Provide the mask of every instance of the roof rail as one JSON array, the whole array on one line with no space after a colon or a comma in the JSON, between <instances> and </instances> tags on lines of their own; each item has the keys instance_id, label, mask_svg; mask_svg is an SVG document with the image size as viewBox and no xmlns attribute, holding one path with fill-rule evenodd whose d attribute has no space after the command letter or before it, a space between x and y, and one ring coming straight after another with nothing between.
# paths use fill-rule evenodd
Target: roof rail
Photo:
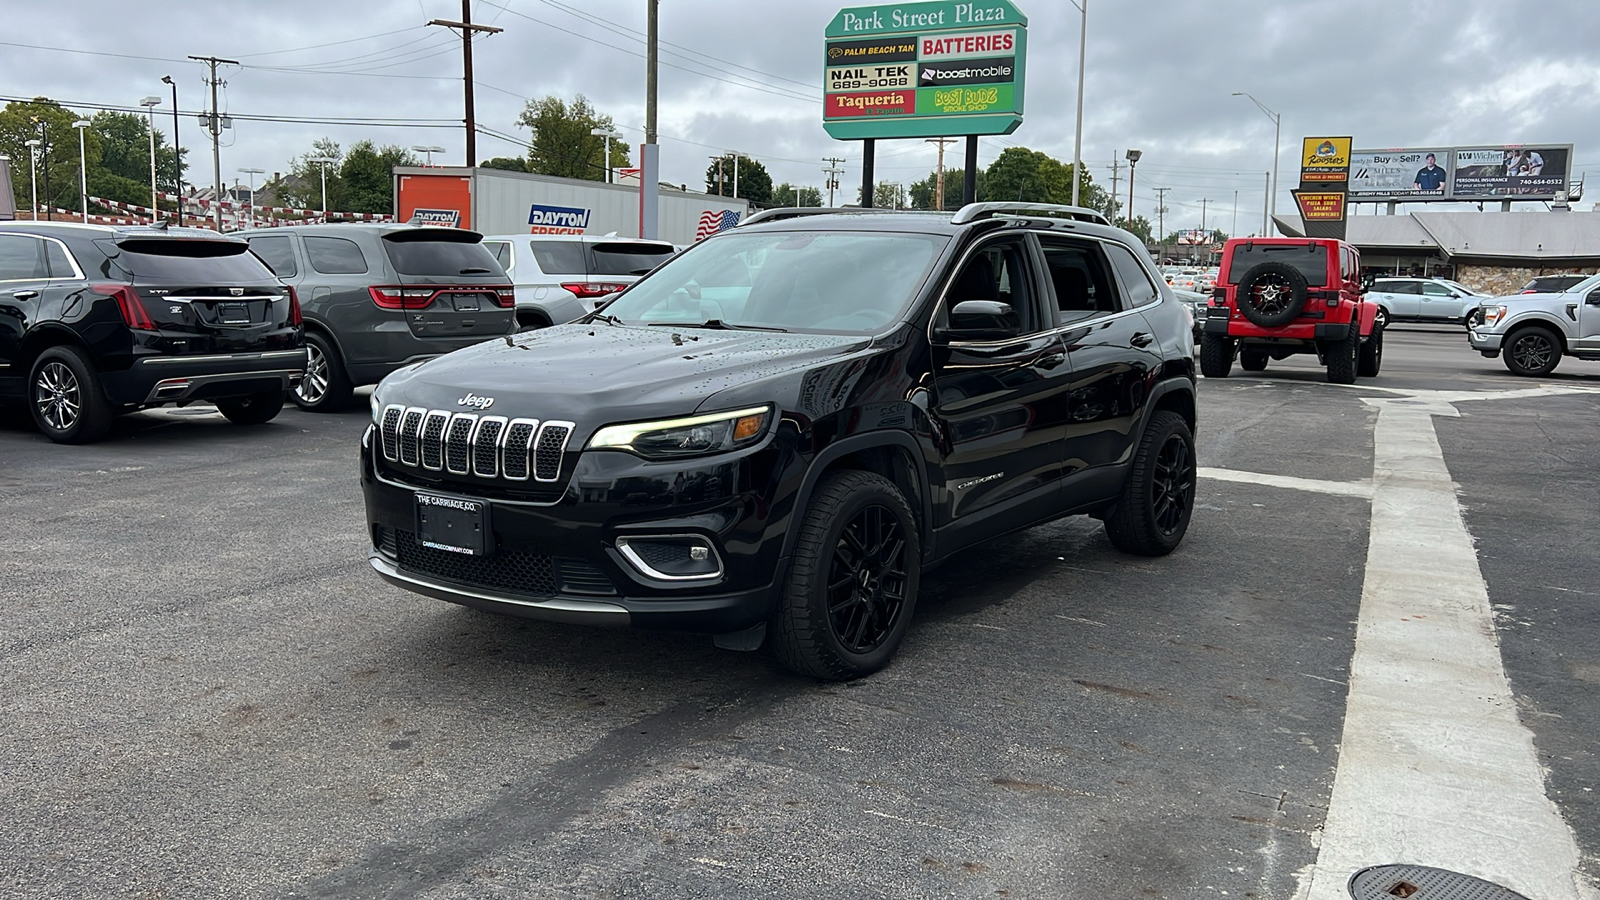
<instances>
[{"instance_id":1,"label":"roof rail","mask_svg":"<svg viewBox=\"0 0 1600 900\"><path fill-rule=\"evenodd\" d=\"M738 227L772 221L820 215L853 215L928 212L915 210L898 210L873 207L814 207L792 208L776 208L758 211L748 216L738 223Z\"/></svg>"},{"instance_id":2,"label":"roof rail","mask_svg":"<svg viewBox=\"0 0 1600 900\"><path fill-rule=\"evenodd\" d=\"M966 204L951 219L952 224L964 224L981 219L1007 215L1025 215L1043 218L1059 218L1105 225L1110 224L1104 214L1092 209L1065 205L1015 202L983 202Z\"/></svg>"}]
</instances>

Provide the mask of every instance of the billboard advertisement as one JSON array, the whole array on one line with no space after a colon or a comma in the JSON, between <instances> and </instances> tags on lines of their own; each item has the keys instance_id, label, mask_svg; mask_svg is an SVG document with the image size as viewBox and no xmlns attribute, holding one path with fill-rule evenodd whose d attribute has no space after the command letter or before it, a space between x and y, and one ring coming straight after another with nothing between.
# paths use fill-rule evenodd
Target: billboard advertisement
<instances>
[{"instance_id":1,"label":"billboard advertisement","mask_svg":"<svg viewBox=\"0 0 1600 900\"><path fill-rule=\"evenodd\" d=\"M1357 150L1352 153L1348 194L1351 201L1410 201L1552 200L1564 195L1568 187L1573 146L1569 144L1536 145L1525 144L1466 147L1439 146L1377 150Z\"/></svg>"},{"instance_id":2,"label":"billboard advertisement","mask_svg":"<svg viewBox=\"0 0 1600 900\"><path fill-rule=\"evenodd\" d=\"M1009 134L1022 122L1027 19L1010 0L989 0L982 4L964 0L937 0L842 9L827 27L824 51L824 127L830 136L843 140Z\"/></svg>"}]
</instances>

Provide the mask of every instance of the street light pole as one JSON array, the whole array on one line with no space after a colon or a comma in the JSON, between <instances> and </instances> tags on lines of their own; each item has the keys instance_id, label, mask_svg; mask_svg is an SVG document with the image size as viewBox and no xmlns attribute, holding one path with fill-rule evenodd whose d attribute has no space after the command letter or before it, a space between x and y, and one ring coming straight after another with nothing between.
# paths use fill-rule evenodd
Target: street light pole
<instances>
[{"instance_id":1,"label":"street light pole","mask_svg":"<svg viewBox=\"0 0 1600 900\"><path fill-rule=\"evenodd\" d=\"M248 227L255 227L254 214L254 190L253 183L255 174L264 174L266 170L259 168L239 168L237 172L248 174L249 194L249 201L247 206L248 214Z\"/></svg>"},{"instance_id":2,"label":"street light pole","mask_svg":"<svg viewBox=\"0 0 1600 900\"><path fill-rule=\"evenodd\" d=\"M25 142L30 152L30 181L32 210L32 220L37 221L38 217L38 206L37 175L39 149L41 145L41 141L37 139L32 139Z\"/></svg>"},{"instance_id":3,"label":"street light pole","mask_svg":"<svg viewBox=\"0 0 1600 900\"><path fill-rule=\"evenodd\" d=\"M610 163L610 146L612 139L622 139L622 133L603 128L594 128L589 132L593 136L600 136L604 138L605 184L613 183L612 170Z\"/></svg>"},{"instance_id":4,"label":"street light pole","mask_svg":"<svg viewBox=\"0 0 1600 900\"><path fill-rule=\"evenodd\" d=\"M173 103L172 107L173 117L173 144L175 161L174 170L174 182L176 221L179 226L183 225L182 214L182 174L181 152L179 140L179 113L176 81L170 76L163 76L162 81L171 87Z\"/></svg>"},{"instance_id":5,"label":"street light pole","mask_svg":"<svg viewBox=\"0 0 1600 900\"><path fill-rule=\"evenodd\" d=\"M1136 164L1142 156L1142 151L1135 149L1128 149L1125 155L1130 164L1129 185L1129 201L1127 215L1128 230L1131 231L1133 227L1134 205L1134 175Z\"/></svg>"},{"instance_id":6,"label":"street light pole","mask_svg":"<svg viewBox=\"0 0 1600 900\"><path fill-rule=\"evenodd\" d=\"M88 201L86 175L87 164L85 152L85 130L93 124L88 119L79 119L73 125L79 131L80 147L80 186L81 218L83 223L87 224L88 220L87 205Z\"/></svg>"},{"instance_id":7,"label":"street light pole","mask_svg":"<svg viewBox=\"0 0 1600 900\"><path fill-rule=\"evenodd\" d=\"M151 212L152 224L154 224L158 216L158 203L156 157L154 136L153 119L154 108L162 102L161 98L157 96L145 96L139 103L147 109L149 140L150 171L152 196Z\"/></svg>"},{"instance_id":8,"label":"street light pole","mask_svg":"<svg viewBox=\"0 0 1600 900\"><path fill-rule=\"evenodd\" d=\"M1273 111L1247 92L1233 92L1232 96L1246 96L1275 123L1274 163L1269 203L1269 218L1275 215L1275 204L1278 191L1279 155L1281 140L1281 114Z\"/></svg>"},{"instance_id":9,"label":"street light pole","mask_svg":"<svg viewBox=\"0 0 1600 900\"><path fill-rule=\"evenodd\" d=\"M326 178L326 168L327 164L336 161L332 159L324 157L310 158L306 162L319 163L321 167L321 218L325 224L328 216L327 203Z\"/></svg>"},{"instance_id":10,"label":"street light pole","mask_svg":"<svg viewBox=\"0 0 1600 900\"><path fill-rule=\"evenodd\" d=\"M1083 104L1086 52L1087 0L1069 0L1081 12L1080 35L1080 63L1077 90L1077 106L1075 131L1072 206L1078 206L1080 201L1080 193L1082 162L1082 144Z\"/></svg>"},{"instance_id":11,"label":"street light pole","mask_svg":"<svg viewBox=\"0 0 1600 900\"><path fill-rule=\"evenodd\" d=\"M446 150L441 146L433 146L412 146L411 150L415 152L422 152L426 154L426 165L431 167L431 162L432 154L436 152L442 153Z\"/></svg>"}]
</instances>

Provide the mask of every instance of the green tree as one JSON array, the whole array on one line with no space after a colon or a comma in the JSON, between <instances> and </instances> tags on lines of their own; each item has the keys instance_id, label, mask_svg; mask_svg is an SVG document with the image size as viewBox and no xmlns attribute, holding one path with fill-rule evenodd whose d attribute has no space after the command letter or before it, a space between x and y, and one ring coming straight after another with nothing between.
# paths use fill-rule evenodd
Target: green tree
<instances>
[{"instance_id":1,"label":"green tree","mask_svg":"<svg viewBox=\"0 0 1600 900\"><path fill-rule=\"evenodd\" d=\"M92 153L88 179L90 195L146 206L150 204L150 132L147 118L137 113L102 111L92 116L92 131L98 138L99 156L97 165ZM166 137L159 130L155 133L157 186L162 192L175 191L172 147L166 145Z\"/></svg>"},{"instance_id":2,"label":"green tree","mask_svg":"<svg viewBox=\"0 0 1600 900\"><path fill-rule=\"evenodd\" d=\"M344 189L342 211L369 213L389 213L394 211L393 167L398 166L416 166L421 162L414 154L396 145L375 146L371 140L362 140L351 146L339 167L339 179Z\"/></svg>"},{"instance_id":3,"label":"green tree","mask_svg":"<svg viewBox=\"0 0 1600 900\"><path fill-rule=\"evenodd\" d=\"M328 210L347 211L348 193L340 174L344 156L341 145L332 139L325 137L314 141L311 150L292 158L289 175L272 184L272 192L284 204L291 207L307 209L323 209L323 164L312 160L328 159L333 161L326 164L326 206Z\"/></svg>"},{"instance_id":4,"label":"green tree","mask_svg":"<svg viewBox=\"0 0 1600 900\"><path fill-rule=\"evenodd\" d=\"M8 103L0 113L0 152L10 157L13 162L13 187L18 209L28 209L31 201L30 176L30 151L25 142L36 139L41 140L37 182L40 205L76 210L79 202L78 136L73 125L79 118L78 114L46 98L37 98L31 101ZM98 158L98 135L86 133L86 152L92 162Z\"/></svg>"},{"instance_id":5,"label":"green tree","mask_svg":"<svg viewBox=\"0 0 1600 900\"><path fill-rule=\"evenodd\" d=\"M529 171L525 160L520 157L496 157L479 163L480 167L501 170L520 172L525 172Z\"/></svg>"},{"instance_id":6,"label":"green tree","mask_svg":"<svg viewBox=\"0 0 1600 900\"><path fill-rule=\"evenodd\" d=\"M823 199L819 189L809 186L797 186L786 182L773 189L770 204L775 207L819 207L823 205Z\"/></svg>"},{"instance_id":7,"label":"green tree","mask_svg":"<svg viewBox=\"0 0 1600 900\"><path fill-rule=\"evenodd\" d=\"M930 173L925 179L912 183L908 191L911 208L925 210L943 209L952 211L961 208L963 198L965 173L964 168L946 168L944 175L945 182L943 196L944 202L941 208L934 202L937 194L937 172ZM977 174L976 192L978 201L988 199L986 172L980 171Z\"/></svg>"},{"instance_id":8,"label":"green tree","mask_svg":"<svg viewBox=\"0 0 1600 900\"><path fill-rule=\"evenodd\" d=\"M874 185L873 196L873 207L887 209L904 209L909 208L906 186L895 183L879 182ZM857 193L859 201L861 191L858 186Z\"/></svg>"},{"instance_id":9,"label":"green tree","mask_svg":"<svg viewBox=\"0 0 1600 900\"><path fill-rule=\"evenodd\" d=\"M1153 243L1153 224L1145 216L1135 216L1131 224L1125 219L1116 221L1116 224L1138 237L1142 243L1149 245Z\"/></svg>"},{"instance_id":10,"label":"green tree","mask_svg":"<svg viewBox=\"0 0 1600 900\"><path fill-rule=\"evenodd\" d=\"M592 134L595 129L616 130L612 116L599 114L583 95L579 93L570 104L553 95L528 102L516 122L532 131L531 147L527 159L527 171L540 174L605 182L605 146L609 139L611 145L610 160L613 167L629 166L629 145L622 141Z\"/></svg>"},{"instance_id":11,"label":"green tree","mask_svg":"<svg viewBox=\"0 0 1600 900\"><path fill-rule=\"evenodd\" d=\"M771 200L773 192L771 177L763 164L756 160L743 156L730 156L711 161L706 173L706 192L730 197L734 196L735 175L734 160L737 159L737 196L757 204L768 204Z\"/></svg>"}]
</instances>

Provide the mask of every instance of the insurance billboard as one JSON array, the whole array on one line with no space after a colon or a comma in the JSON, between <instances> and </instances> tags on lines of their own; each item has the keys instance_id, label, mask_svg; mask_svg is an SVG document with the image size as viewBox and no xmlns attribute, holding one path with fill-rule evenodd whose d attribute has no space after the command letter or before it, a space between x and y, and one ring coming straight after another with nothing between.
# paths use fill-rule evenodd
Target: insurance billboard
<instances>
[{"instance_id":1,"label":"insurance billboard","mask_svg":"<svg viewBox=\"0 0 1600 900\"><path fill-rule=\"evenodd\" d=\"M1407 201L1554 200L1568 189L1572 144L1548 145L1499 145L1464 147L1439 146L1374 150L1356 150L1352 152L1348 196L1351 201Z\"/></svg>"},{"instance_id":2,"label":"insurance billboard","mask_svg":"<svg viewBox=\"0 0 1600 900\"><path fill-rule=\"evenodd\" d=\"M931 2L898 3L843 9L826 29L824 81L824 128L835 139L898 138L1009 134L1022 122L1027 19L1011 0L935 0Z\"/></svg>"}]
</instances>

